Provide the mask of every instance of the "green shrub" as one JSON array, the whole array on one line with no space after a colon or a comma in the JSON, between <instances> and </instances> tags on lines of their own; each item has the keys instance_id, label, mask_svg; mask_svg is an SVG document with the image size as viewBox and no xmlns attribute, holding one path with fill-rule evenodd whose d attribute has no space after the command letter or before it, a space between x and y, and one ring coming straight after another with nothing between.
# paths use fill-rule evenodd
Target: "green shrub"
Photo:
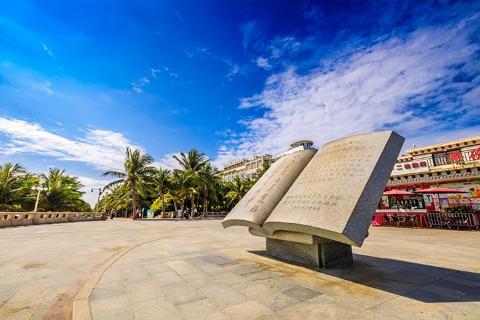
<instances>
[{"instance_id":1,"label":"green shrub","mask_svg":"<svg viewBox=\"0 0 480 320\"><path fill-rule=\"evenodd\" d=\"M445 208L445 212L450 213L473 213L475 212L473 208L469 206L462 205L460 206L454 206Z\"/></svg>"}]
</instances>

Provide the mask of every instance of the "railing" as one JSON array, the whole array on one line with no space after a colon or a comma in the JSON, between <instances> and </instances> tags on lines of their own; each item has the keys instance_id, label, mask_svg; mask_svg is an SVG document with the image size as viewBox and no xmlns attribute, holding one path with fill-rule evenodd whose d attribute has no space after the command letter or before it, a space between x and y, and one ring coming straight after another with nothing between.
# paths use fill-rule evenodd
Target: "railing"
<instances>
[{"instance_id":1,"label":"railing","mask_svg":"<svg viewBox=\"0 0 480 320\"><path fill-rule=\"evenodd\" d=\"M426 212L426 210L412 210L403 212L401 211L396 212L388 210L377 210L374 216L373 215L371 225L376 226L403 227L436 228L440 228L462 230L480 230L480 215L477 213L452 213Z\"/></svg>"},{"instance_id":2,"label":"railing","mask_svg":"<svg viewBox=\"0 0 480 320\"><path fill-rule=\"evenodd\" d=\"M91 221L106 220L106 214L98 212L35 212L37 213L29 212L0 212L0 228L5 227L9 227L33 225L56 223L78 222L83 221Z\"/></svg>"},{"instance_id":3,"label":"railing","mask_svg":"<svg viewBox=\"0 0 480 320\"><path fill-rule=\"evenodd\" d=\"M194 219L211 218L225 217L229 213L227 212L206 212L198 211L195 216L191 217ZM169 211L170 212L165 212L156 216L152 219L161 219L163 218L170 219L174 218L179 219L181 218L177 212ZM147 218L142 218L145 219Z\"/></svg>"},{"instance_id":4,"label":"railing","mask_svg":"<svg viewBox=\"0 0 480 320\"><path fill-rule=\"evenodd\" d=\"M480 228L480 226L477 214L473 213L427 213L427 219L428 223L431 228L437 228L458 229L456 230L465 229L476 229Z\"/></svg>"}]
</instances>

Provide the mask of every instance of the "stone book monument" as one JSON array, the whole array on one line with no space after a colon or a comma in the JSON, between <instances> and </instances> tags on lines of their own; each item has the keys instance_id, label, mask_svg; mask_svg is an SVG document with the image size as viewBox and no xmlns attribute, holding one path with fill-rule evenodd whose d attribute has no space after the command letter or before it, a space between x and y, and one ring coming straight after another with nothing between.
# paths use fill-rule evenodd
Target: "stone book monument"
<instances>
[{"instance_id":1,"label":"stone book monument","mask_svg":"<svg viewBox=\"0 0 480 320\"><path fill-rule=\"evenodd\" d=\"M392 131L359 134L326 143L320 150L303 150L288 154L276 161L222 221L223 227L238 226L248 226L251 234L265 237L267 254L282 259L319 268L325 268L353 264L351 245L361 246L368 233L370 223L396 160L403 144L404 138Z\"/></svg>"}]
</instances>

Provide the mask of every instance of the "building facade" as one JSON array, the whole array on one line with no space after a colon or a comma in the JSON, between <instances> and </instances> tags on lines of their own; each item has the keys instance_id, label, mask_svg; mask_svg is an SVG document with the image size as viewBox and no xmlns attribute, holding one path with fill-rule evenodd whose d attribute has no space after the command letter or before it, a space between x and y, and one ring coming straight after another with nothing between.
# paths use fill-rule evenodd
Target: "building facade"
<instances>
[{"instance_id":1,"label":"building facade","mask_svg":"<svg viewBox=\"0 0 480 320\"><path fill-rule=\"evenodd\" d=\"M395 189L400 189L408 191L414 191L424 189L431 187L444 187L453 188L469 192L464 195L454 195L446 196L440 201L444 201L446 206L449 203L461 205L468 200L473 202L471 204L480 210L480 136L470 138L452 141L444 143L407 150L405 155L399 157L387 185L386 190ZM436 199L433 197L425 197L425 204L426 208L434 207Z\"/></svg>"},{"instance_id":2,"label":"building facade","mask_svg":"<svg viewBox=\"0 0 480 320\"><path fill-rule=\"evenodd\" d=\"M274 160L272 156L267 154L260 156L255 156L250 159L244 159L235 161L224 166L224 168L219 174L225 182L231 182L237 177L243 180L246 179L255 179L259 170L266 164L271 164Z\"/></svg>"},{"instance_id":3,"label":"building facade","mask_svg":"<svg viewBox=\"0 0 480 320\"><path fill-rule=\"evenodd\" d=\"M241 179L255 179L257 176L259 170L266 164L270 165L277 160L283 156L290 153L302 150L317 149L313 146L313 142L309 140L300 140L292 143L287 151L276 156L274 156L267 154L260 156L255 156L250 159L243 159L232 162L224 166L224 168L219 174L225 182L232 182L237 176Z\"/></svg>"}]
</instances>

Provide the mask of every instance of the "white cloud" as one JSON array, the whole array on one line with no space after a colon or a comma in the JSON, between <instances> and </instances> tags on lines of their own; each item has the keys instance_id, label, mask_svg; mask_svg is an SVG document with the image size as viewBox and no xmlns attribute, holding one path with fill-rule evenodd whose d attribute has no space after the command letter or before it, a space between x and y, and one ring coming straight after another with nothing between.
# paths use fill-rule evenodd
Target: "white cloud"
<instances>
[{"instance_id":1,"label":"white cloud","mask_svg":"<svg viewBox=\"0 0 480 320\"><path fill-rule=\"evenodd\" d=\"M171 170L176 169L180 169L180 166L177 160L174 159L173 156L177 155L178 157L179 153L168 153L170 154L165 154L160 160L154 163L154 166L159 167L165 168Z\"/></svg>"},{"instance_id":2,"label":"white cloud","mask_svg":"<svg viewBox=\"0 0 480 320\"><path fill-rule=\"evenodd\" d=\"M143 92L143 90L139 87L138 87L132 83L132 89L138 94L142 94Z\"/></svg>"},{"instance_id":3,"label":"white cloud","mask_svg":"<svg viewBox=\"0 0 480 320\"><path fill-rule=\"evenodd\" d=\"M193 47L195 48L187 49L183 52L190 58L194 58L198 56L201 57L208 57L216 59L217 57L212 53L211 53L209 49L205 47Z\"/></svg>"},{"instance_id":4,"label":"white cloud","mask_svg":"<svg viewBox=\"0 0 480 320\"><path fill-rule=\"evenodd\" d=\"M231 65L228 72L226 76L226 79L230 80L236 75L240 72L240 68L238 64L235 64Z\"/></svg>"},{"instance_id":5,"label":"white cloud","mask_svg":"<svg viewBox=\"0 0 480 320\"><path fill-rule=\"evenodd\" d=\"M165 66L163 68L166 73L170 76L174 78L177 78L178 76L178 74L172 70L172 69Z\"/></svg>"},{"instance_id":6,"label":"white cloud","mask_svg":"<svg viewBox=\"0 0 480 320\"><path fill-rule=\"evenodd\" d=\"M256 60L256 65L259 67L265 69L263 70L267 70L271 69L272 66L269 63L268 59L263 57L258 57Z\"/></svg>"},{"instance_id":7,"label":"white cloud","mask_svg":"<svg viewBox=\"0 0 480 320\"><path fill-rule=\"evenodd\" d=\"M460 128L453 130L441 132L435 131L428 131L408 139L406 141L403 148L403 151L410 149L415 145L415 147L419 147L441 143L461 139L478 136L480 136L480 125L476 125L468 128Z\"/></svg>"},{"instance_id":8,"label":"white cloud","mask_svg":"<svg viewBox=\"0 0 480 320\"><path fill-rule=\"evenodd\" d=\"M224 64L228 69L225 78L229 81L233 79L233 77L239 74L241 70L240 66L236 63L232 62L231 59L219 56L211 52L208 48L202 47L196 47L194 48L185 50L185 54L190 58L207 58L215 60L220 62Z\"/></svg>"},{"instance_id":9,"label":"white cloud","mask_svg":"<svg viewBox=\"0 0 480 320\"><path fill-rule=\"evenodd\" d=\"M98 198L98 189L103 187L107 184L113 180L99 179L97 179L89 177L83 176L77 176L79 180L83 185L84 187L80 190L84 192L84 194L82 198L89 203L92 207L93 208L97 202Z\"/></svg>"},{"instance_id":10,"label":"white cloud","mask_svg":"<svg viewBox=\"0 0 480 320\"><path fill-rule=\"evenodd\" d=\"M8 142L0 143L0 154L10 155L17 154L26 153L52 157L59 160L84 162L98 169L121 169L123 164L125 150L126 146L138 147L131 144L129 140L121 133L111 131L96 129L87 129L85 137L71 139L46 130L37 124L21 120L0 117L0 133L8 137Z\"/></svg>"},{"instance_id":11,"label":"white cloud","mask_svg":"<svg viewBox=\"0 0 480 320\"><path fill-rule=\"evenodd\" d=\"M45 81L40 84L39 88L49 96L51 96L55 94L55 93L52 88L51 83L49 81Z\"/></svg>"},{"instance_id":12,"label":"white cloud","mask_svg":"<svg viewBox=\"0 0 480 320\"><path fill-rule=\"evenodd\" d=\"M42 43L42 47L45 52L50 56L53 57L53 53L48 47L45 43Z\"/></svg>"},{"instance_id":13,"label":"white cloud","mask_svg":"<svg viewBox=\"0 0 480 320\"><path fill-rule=\"evenodd\" d=\"M257 31L258 27L256 21L250 21L240 26L241 32L242 30L243 38L242 43L244 48L246 49L249 47L253 40L254 36Z\"/></svg>"},{"instance_id":14,"label":"white cloud","mask_svg":"<svg viewBox=\"0 0 480 320\"><path fill-rule=\"evenodd\" d=\"M277 59L288 53L294 52L300 48L301 43L296 38L291 36L286 36L288 37L282 37L273 39L270 44L271 56L273 58Z\"/></svg>"},{"instance_id":15,"label":"white cloud","mask_svg":"<svg viewBox=\"0 0 480 320\"><path fill-rule=\"evenodd\" d=\"M146 77L141 77L140 79L136 81L131 83L132 89L138 94L142 94L143 92L143 87L149 84L150 82L150 80Z\"/></svg>"},{"instance_id":16,"label":"white cloud","mask_svg":"<svg viewBox=\"0 0 480 320\"><path fill-rule=\"evenodd\" d=\"M160 69L152 68L151 67L150 72L153 78L157 78L158 74L162 72L161 71Z\"/></svg>"},{"instance_id":17,"label":"white cloud","mask_svg":"<svg viewBox=\"0 0 480 320\"><path fill-rule=\"evenodd\" d=\"M372 45L359 48L350 56L342 58L342 53L328 61L322 61L318 68L299 75L293 66L283 72L269 77L262 92L254 96L240 100L240 108L261 108L265 111L263 116L241 121L247 128L241 135L226 143L218 152L217 163L224 163L233 158L240 158L255 154L271 153L275 154L285 150L294 139L310 138L318 145L335 138L360 132L393 128L410 138L424 131L458 130L465 123L480 116L480 108L477 88L480 81L478 63L473 56L480 46L470 41L477 19L469 19L456 25L420 29L406 36L378 40ZM466 73L474 78L467 81L457 81L453 78L460 73Z\"/></svg>"},{"instance_id":18,"label":"white cloud","mask_svg":"<svg viewBox=\"0 0 480 320\"><path fill-rule=\"evenodd\" d=\"M153 78L157 78L159 74L163 72L169 76L173 78L178 78L178 73L177 73L172 69L168 67L164 66L160 66L160 68L152 68L150 69L150 73Z\"/></svg>"}]
</instances>

